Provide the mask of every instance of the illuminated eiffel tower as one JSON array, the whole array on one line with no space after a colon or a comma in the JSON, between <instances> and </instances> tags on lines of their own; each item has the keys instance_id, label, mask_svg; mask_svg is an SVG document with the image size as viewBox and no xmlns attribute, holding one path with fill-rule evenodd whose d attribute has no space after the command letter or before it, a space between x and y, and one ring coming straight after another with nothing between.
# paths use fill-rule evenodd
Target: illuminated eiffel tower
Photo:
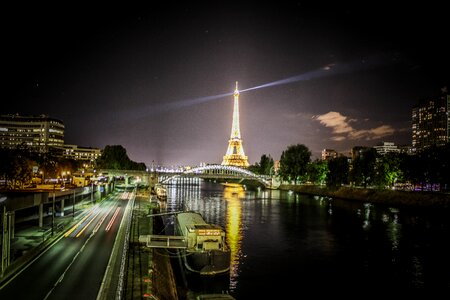
<instances>
[{"instance_id":1,"label":"illuminated eiffel tower","mask_svg":"<svg viewBox=\"0 0 450 300\"><path fill-rule=\"evenodd\" d=\"M245 167L249 166L248 158L244 152L240 131L239 120L239 97L238 82L236 82L236 88L234 92L234 105L232 127L229 142L228 148L226 153L223 157L222 165Z\"/></svg>"}]
</instances>

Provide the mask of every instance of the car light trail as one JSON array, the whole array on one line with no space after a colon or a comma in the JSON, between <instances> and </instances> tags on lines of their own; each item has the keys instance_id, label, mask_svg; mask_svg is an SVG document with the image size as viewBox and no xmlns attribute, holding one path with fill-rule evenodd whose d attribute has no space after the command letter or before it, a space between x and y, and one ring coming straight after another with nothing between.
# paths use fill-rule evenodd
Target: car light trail
<instances>
[{"instance_id":1,"label":"car light trail","mask_svg":"<svg viewBox=\"0 0 450 300\"><path fill-rule=\"evenodd\" d=\"M112 205L108 211L97 224L93 231L95 233L96 233L102 224L113 208L113 207Z\"/></svg>"},{"instance_id":2,"label":"car light trail","mask_svg":"<svg viewBox=\"0 0 450 300\"><path fill-rule=\"evenodd\" d=\"M96 216L93 216L91 220L86 224L76 236L78 238L86 229L95 219L100 213L100 210L99 212L94 215Z\"/></svg>"},{"instance_id":3,"label":"car light trail","mask_svg":"<svg viewBox=\"0 0 450 300\"><path fill-rule=\"evenodd\" d=\"M92 214L97 210L92 210L94 211L89 212L82 220L75 225L68 231L63 235L66 237L68 237L72 232L76 230L76 228L80 225Z\"/></svg>"},{"instance_id":4,"label":"car light trail","mask_svg":"<svg viewBox=\"0 0 450 300\"><path fill-rule=\"evenodd\" d=\"M107 226L105 230L105 231L109 231L113 224L120 210L120 207L117 207L115 212L113 216Z\"/></svg>"}]
</instances>

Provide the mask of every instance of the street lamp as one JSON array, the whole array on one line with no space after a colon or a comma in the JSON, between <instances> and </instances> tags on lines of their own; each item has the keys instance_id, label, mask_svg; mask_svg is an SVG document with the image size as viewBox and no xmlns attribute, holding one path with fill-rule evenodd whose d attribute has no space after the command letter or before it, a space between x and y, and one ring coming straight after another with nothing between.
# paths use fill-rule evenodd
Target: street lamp
<instances>
[{"instance_id":1,"label":"street lamp","mask_svg":"<svg viewBox=\"0 0 450 300\"><path fill-rule=\"evenodd\" d=\"M94 184L93 180L96 179L96 169L93 170L94 174L94 176L95 177L91 178L91 201L94 202L93 195L94 187L93 189Z\"/></svg>"},{"instance_id":2,"label":"street lamp","mask_svg":"<svg viewBox=\"0 0 450 300\"><path fill-rule=\"evenodd\" d=\"M63 185L65 188L65 181L66 171L63 171L62 173L62 177L61 175Z\"/></svg>"},{"instance_id":3,"label":"street lamp","mask_svg":"<svg viewBox=\"0 0 450 300\"><path fill-rule=\"evenodd\" d=\"M41 176L41 184L44 184L45 183L44 178L44 171L42 170L39 172Z\"/></svg>"}]
</instances>

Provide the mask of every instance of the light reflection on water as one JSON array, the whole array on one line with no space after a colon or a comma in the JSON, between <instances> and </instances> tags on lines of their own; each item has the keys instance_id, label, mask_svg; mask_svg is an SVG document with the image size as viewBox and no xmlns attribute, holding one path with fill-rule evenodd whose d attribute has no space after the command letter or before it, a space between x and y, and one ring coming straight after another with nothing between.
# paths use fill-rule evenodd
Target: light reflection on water
<instances>
[{"instance_id":1,"label":"light reflection on water","mask_svg":"<svg viewBox=\"0 0 450 300\"><path fill-rule=\"evenodd\" d=\"M450 261L448 257L450 249L446 242L450 233L447 213L426 212L415 209L397 208L316 196L308 196L273 190L257 191L231 190L209 183L195 186L173 186L168 189L167 209L172 212L184 208L200 212L207 222L221 225L226 231L228 244L231 250L230 293L238 299L257 298L268 298L271 294L263 287L276 285L282 287L285 292L297 292L297 282L302 282L303 288L310 289L323 284L336 287L352 282L353 286L368 287L374 284L383 288L450 287Z\"/></svg>"},{"instance_id":2,"label":"light reflection on water","mask_svg":"<svg viewBox=\"0 0 450 300\"><path fill-rule=\"evenodd\" d=\"M230 281L230 290L232 291L236 288L237 282L237 278L239 274L239 261L241 254L241 242L243 238L242 223L242 211L241 202L245 197L245 190L241 187L224 187L223 196L227 202L226 217L226 233L227 243L230 248L231 252Z\"/></svg>"},{"instance_id":3,"label":"light reflection on water","mask_svg":"<svg viewBox=\"0 0 450 300\"><path fill-rule=\"evenodd\" d=\"M236 288L239 271L240 257L242 256L241 247L242 240L244 236L242 225L242 201L248 197L243 186L226 187L218 186L217 190L206 194L201 195L201 186L197 185L172 185L168 187L168 200L165 207L166 211L193 210L201 213L206 222L221 225L226 232L226 240L231 253L230 276L230 284L229 288L230 292ZM226 212L224 217L222 212Z\"/></svg>"}]
</instances>

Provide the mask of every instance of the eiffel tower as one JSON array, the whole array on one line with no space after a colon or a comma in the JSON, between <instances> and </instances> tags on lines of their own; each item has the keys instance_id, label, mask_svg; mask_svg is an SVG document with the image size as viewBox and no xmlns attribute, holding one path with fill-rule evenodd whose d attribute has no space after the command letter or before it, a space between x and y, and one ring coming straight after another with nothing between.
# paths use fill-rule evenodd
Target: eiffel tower
<instances>
[{"instance_id":1,"label":"eiffel tower","mask_svg":"<svg viewBox=\"0 0 450 300\"><path fill-rule=\"evenodd\" d=\"M232 127L229 142L228 148L226 153L223 157L222 165L234 166L245 167L249 166L248 158L244 152L240 131L239 120L239 97L238 82L236 82L236 88L234 92L234 105Z\"/></svg>"}]
</instances>

